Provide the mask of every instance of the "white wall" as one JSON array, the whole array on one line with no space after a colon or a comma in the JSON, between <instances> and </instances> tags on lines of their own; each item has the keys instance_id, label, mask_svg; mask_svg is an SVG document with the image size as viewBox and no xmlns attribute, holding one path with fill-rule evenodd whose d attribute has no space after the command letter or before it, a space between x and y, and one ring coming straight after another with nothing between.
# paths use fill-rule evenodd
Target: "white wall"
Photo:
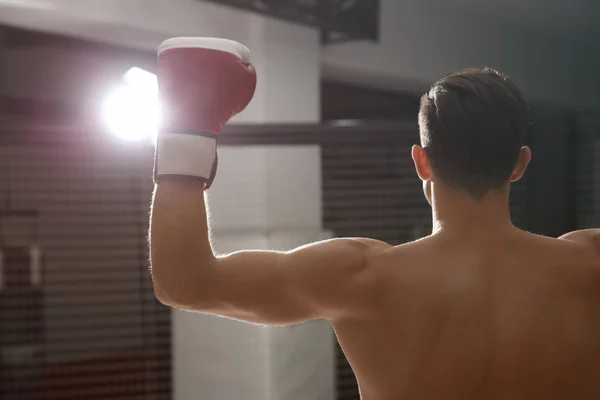
<instances>
[{"instance_id":1,"label":"white wall","mask_svg":"<svg viewBox=\"0 0 600 400\"><path fill-rule=\"evenodd\" d=\"M188 35L226 37L243 42L250 38L253 19L248 13L206 2L190 0L35 0L26 2L0 1L0 21L6 24L75 35L129 46L154 50L161 41L171 36Z\"/></svg>"}]
</instances>

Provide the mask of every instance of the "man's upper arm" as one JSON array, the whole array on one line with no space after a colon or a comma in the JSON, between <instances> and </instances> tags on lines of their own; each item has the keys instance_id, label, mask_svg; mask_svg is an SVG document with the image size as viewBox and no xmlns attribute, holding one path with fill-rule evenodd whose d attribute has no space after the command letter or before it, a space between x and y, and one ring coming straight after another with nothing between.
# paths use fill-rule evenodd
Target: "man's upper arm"
<instances>
[{"instance_id":1,"label":"man's upper arm","mask_svg":"<svg viewBox=\"0 0 600 400\"><path fill-rule=\"evenodd\" d=\"M340 238L324 241L301 247L289 252L243 251L216 258L209 286L192 301L187 308L257 323L272 324L291 324L319 318L331 319L355 312L361 312L368 304L376 274L367 261L371 253L390 246L377 240Z\"/></svg>"}]
</instances>

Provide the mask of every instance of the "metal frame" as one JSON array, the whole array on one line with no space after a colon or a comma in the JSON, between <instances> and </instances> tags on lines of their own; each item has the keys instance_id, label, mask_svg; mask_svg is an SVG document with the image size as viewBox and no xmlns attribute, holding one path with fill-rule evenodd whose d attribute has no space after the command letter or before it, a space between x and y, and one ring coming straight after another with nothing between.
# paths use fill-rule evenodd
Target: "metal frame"
<instances>
[{"instance_id":1,"label":"metal frame","mask_svg":"<svg viewBox=\"0 0 600 400\"><path fill-rule=\"evenodd\" d=\"M334 141L338 142L341 134L349 141L370 141L389 140L417 144L419 140L417 122L375 122L347 121L347 122L312 124L266 124L262 125L248 124L235 124L227 125L219 139L220 144L227 145L242 145L315 144L326 143ZM19 119L21 120L5 121L0 125L0 145L25 143L64 144L66 139L69 143L94 142L112 140L112 137L99 127L80 124L41 123L28 119ZM137 143L131 143L131 147L136 147Z\"/></svg>"},{"instance_id":2,"label":"metal frame","mask_svg":"<svg viewBox=\"0 0 600 400\"><path fill-rule=\"evenodd\" d=\"M366 40L377 41L379 36L379 18L380 0L375 0L205 0L211 2L255 12L268 16L318 28L322 31L322 44L355 40Z\"/></svg>"}]
</instances>

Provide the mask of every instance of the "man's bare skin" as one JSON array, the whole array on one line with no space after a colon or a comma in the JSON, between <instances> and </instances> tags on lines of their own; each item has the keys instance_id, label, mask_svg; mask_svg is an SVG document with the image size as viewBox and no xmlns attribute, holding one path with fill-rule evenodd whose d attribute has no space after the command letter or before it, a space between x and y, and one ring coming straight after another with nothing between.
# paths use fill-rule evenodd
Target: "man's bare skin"
<instances>
[{"instance_id":1,"label":"man's bare skin","mask_svg":"<svg viewBox=\"0 0 600 400\"><path fill-rule=\"evenodd\" d=\"M457 235L441 232L417 242L373 253L368 259L374 274L378 275L378 297L369 315L364 318L333 321L339 341L357 376L364 399L503 399L599 398L600 387L600 261L591 247L563 240L544 238L509 228L499 232L465 232Z\"/></svg>"},{"instance_id":2,"label":"man's bare skin","mask_svg":"<svg viewBox=\"0 0 600 400\"><path fill-rule=\"evenodd\" d=\"M432 207L433 233L424 239L394 247L372 239L342 238L316 243L287 252L265 251L244 251L222 256L214 255L210 243L203 183L192 178L169 176L159 178L154 195L151 222L151 261L155 292L159 301L171 306L260 324L287 325L318 319L329 320L356 375L363 400L440 399L600 399L600 230L577 231L558 239L534 235L515 228L510 221L508 196L511 184L523 175L531 157L529 148L510 145L514 158L505 170L501 162L506 153L497 154L503 181L482 196L477 191L479 181L456 174L470 190L449 185L437 174L424 147L414 146L412 154L417 174L423 182L425 195ZM437 112L461 141L465 123L451 112L459 98L458 117L463 105L496 118L489 128L502 145L505 131L492 131L520 113L519 105L508 94L513 88L491 72L468 72L432 95L443 112ZM491 98L508 97L501 105L513 113L507 116L484 103L486 90L497 90ZM472 78L476 89L462 88L453 100L453 86ZM468 154L485 169L495 158ZM494 156L495 143L476 146ZM427 120L421 126L426 131L436 124ZM472 120L479 124L487 121L476 113ZM465 90L476 93L472 99L465 96ZM497 179L496 171L490 172L490 179ZM477 86L482 75L487 83Z\"/></svg>"}]
</instances>

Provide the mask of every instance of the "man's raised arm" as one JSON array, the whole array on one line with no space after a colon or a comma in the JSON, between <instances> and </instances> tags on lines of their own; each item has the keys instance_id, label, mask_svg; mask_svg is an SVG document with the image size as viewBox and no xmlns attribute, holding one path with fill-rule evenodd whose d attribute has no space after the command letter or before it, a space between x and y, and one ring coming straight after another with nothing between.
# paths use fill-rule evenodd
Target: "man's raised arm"
<instances>
[{"instance_id":1,"label":"man's raised arm","mask_svg":"<svg viewBox=\"0 0 600 400\"><path fill-rule=\"evenodd\" d=\"M366 312L376 298L376 272L365 263L370 252L386 247L382 242L366 239L334 239L304 246L289 252L259 251L243 251L223 256L214 256L210 245L202 183L187 179L165 178L158 183L154 197L151 224L151 264L156 295L161 302L179 308L216 314L247 321L266 324L291 324L319 318L331 319Z\"/></svg>"},{"instance_id":2,"label":"man's raised arm","mask_svg":"<svg viewBox=\"0 0 600 400\"><path fill-rule=\"evenodd\" d=\"M243 110L252 98L256 82L256 75L250 62L248 49L238 43L220 39L194 38L176 38L164 42L159 49L158 74L159 89L163 108L163 123L158 137L155 161L155 179L157 183L153 201L150 234L151 266L156 295L163 303L186 309L217 314L253 322L271 324L286 324L321 318L331 319L351 313L361 313L374 301L376 274L366 261L373 250L388 246L378 241L363 239L336 239L305 246L289 252L244 251L220 257L215 256L210 245L204 191L212 184L217 168L217 140L223 125L232 116Z\"/></svg>"}]
</instances>

